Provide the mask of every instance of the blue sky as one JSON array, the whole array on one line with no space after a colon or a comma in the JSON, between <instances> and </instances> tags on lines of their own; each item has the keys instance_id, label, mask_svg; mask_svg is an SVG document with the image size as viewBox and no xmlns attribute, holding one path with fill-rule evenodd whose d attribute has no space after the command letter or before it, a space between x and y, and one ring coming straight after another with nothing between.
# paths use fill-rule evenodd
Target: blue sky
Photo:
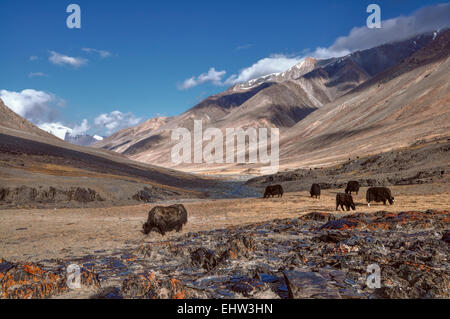
<instances>
[{"instance_id":1,"label":"blue sky","mask_svg":"<svg viewBox=\"0 0 450 319\"><path fill-rule=\"evenodd\" d=\"M415 14L419 8L446 2L429 0L313 1L163 1L117 0L113 1L99 0L44 1L2 0L0 4L0 31L1 38L0 63L0 90L14 96L28 89L33 97L39 92L37 102L45 105L34 106L37 112L29 112L27 117L34 122L59 122L72 128L86 119L92 133L107 134L124 126L159 115L178 115L208 96L224 90L231 83L230 76L239 77L241 71L266 58L275 57L274 63L298 59L308 54L317 54L316 47L333 48L338 37L348 37L352 28L364 26L368 15L366 8L372 2L381 6L382 21ZM94 126L95 118L113 111L132 113L117 119L126 121L110 129ZM66 8L71 2L81 6L82 29L78 30L66 28ZM212 68L218 73L209 73L218 81L213 81L206 75L201 82L199 76ZM193 77L195 85L183 86L184 81ZM353 43L347 43L351 52Z\"/></svg>"}]
</instances>

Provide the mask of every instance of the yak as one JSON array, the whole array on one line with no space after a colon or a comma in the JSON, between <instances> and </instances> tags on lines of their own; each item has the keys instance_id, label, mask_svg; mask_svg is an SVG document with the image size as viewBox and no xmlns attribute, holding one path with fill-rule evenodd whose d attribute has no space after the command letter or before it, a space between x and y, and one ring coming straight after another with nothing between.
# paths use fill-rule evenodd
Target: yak
<instances>
[{"instance_id":1,"label":"yak","mask_svg":"<svg viewBox=\"0 0 450 319\"><path fill-rule=\"evenodd\" d=\"M319 184L314 184L311 186L310 193L311 197L312 197L316 196L315 197L320 199L321 192L321 188Z\"/></svg>"},{"instance_id":2,"label":"yak","mask_svg":"<svg viewBox=\"0 0 450 319\"><path fill-rule=\"evenodd\" d=\"M267 186L265 190L264 197L265 198L270 198L271 196L276 197L274 196L278 195L278 197L282 197L284 192L282 186L280 185L274 185L272 186Z\"/></svg>"},{"instance_id":3,"label":"yak","mask_svg":"<svg viewBox=\"0 0 450 319\"><path fill-rule=\"evenodd\" d=\"M339 205L344 212L344 206L346 207L347 211L350 211L350 208L354 210L356 210L355 204L354 204L352 196L350 194L338 193L336 196L336 211L339 211Z\"/></svg>"},{"instance_id":4,"label":"yak","mask_svg":"<svg viewBox=\"0 0 450 319\"><path fill-rule=\"evenodd\" d=\"M383 187L372 187L367 190L366 197L367 202L369 207L370 207L370 202L383 202L385 206L387 201L392 205L394 204L394 198L391 194L391 190L389 188Z\"/></svg>"},{"instance_id":5,"label":"yak","mask_svg":"<svg viewBox=\"0 0 450 319\"><path fill-rule=\"evenodd\" d=\"M345 190L346 195L347 194L350 194L355 191L357 196L360 188L360 185L358 181L349 181Z\"/></svg>"},{"instance_id":6,"label":"yak","mask_svg":"<svg viewBox=\"0 0 450 319\"><path fill-rule=\"evenodd\" d=\"M178 204L170 206L166 207L162 206L156 206L149 212L147 222L143 226L143 233L148 234L153 231L157 231L164 236L166 232L174 231L175 229L178 233L187 222L188 212L182 204Z\"/></svg>"}]
</instances>

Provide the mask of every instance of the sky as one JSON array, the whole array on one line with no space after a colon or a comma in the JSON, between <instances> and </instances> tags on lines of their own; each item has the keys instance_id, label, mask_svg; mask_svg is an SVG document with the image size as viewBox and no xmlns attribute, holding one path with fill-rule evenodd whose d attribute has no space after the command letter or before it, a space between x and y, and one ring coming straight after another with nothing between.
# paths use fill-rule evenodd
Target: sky
<instances>
[{"instance_id":1,"label":"sky","mask_svg":"<svg viewBox=\"0 0 450 319\"><path fill-rule=\"evenodd\" d=\"M388 42L403 39L418 33L450 26L450 2L426 0L406 0L272 1L261 0L255 1L214 1L70 0L0 0L0 97L11 109L43 128L58 126L71 129L73 134L89 133L105 136L153 117L179 115L210 95L223 91L233 84L271 73L284 71L308 56L323 58L342 55ZM366 27L367 5L377 3L381 9L382 29L370 29ZM81 29L69 29L66 24L68 5L73 3L81 7Z\"/></svg>"}]
</instances>

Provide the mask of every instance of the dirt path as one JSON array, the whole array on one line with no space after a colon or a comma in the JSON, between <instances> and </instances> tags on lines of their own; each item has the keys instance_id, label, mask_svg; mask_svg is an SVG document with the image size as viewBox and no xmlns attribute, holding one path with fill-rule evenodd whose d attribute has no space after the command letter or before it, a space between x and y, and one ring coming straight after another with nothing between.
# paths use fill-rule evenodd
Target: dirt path
<instances>
[{"instance_id":1,"label":"dirt path","mask_svg":"<svg viewBox=\"0 0 450 319\"><path fill-rule=\"evenodd\" d=\"M140 231L152 205L140 205L138 206L102 208L76 209L8 210L0 211L0 257L12 261L36 261L55 258L67 258L89 254L104 253L120 248L135 247L139 244L161 239L161 235L153 234L145 237ZM240 225L269 220L295 217L311 211L335 212L335 195L339 190L323 190L321 200L311 199L307 192L288 193L281 199L264 200L260 199L208 200L188 201L185 205L189 213L189 221L181 233L222 228L234 225ZM394 212L431 209L450 210L450 186L446 184L419 185L391 187L396 200L395 206L373 205L369 209L365 203L365 189L362 189L358 196L354 196L358 211L371 212L383 210ZM179 236L174 233L167 236Z\"/></svg>"}]
</instances>

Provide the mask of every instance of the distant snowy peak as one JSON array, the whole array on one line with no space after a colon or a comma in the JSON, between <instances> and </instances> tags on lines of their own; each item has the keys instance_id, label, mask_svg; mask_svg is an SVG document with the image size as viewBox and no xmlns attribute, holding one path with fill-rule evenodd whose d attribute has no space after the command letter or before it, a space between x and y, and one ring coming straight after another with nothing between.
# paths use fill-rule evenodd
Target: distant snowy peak
<instances>
[{"instance_id":1,"label":"distant snowy peak","mask_svg":"<svg viewBox=\"0 0 450 319\"><path fill-rule=\"evenodd\" d=\"M332 67L344 62L348 62L356 57L364 51L373 51L377 49L375 48L352 52L345 56L336 58L320 59L309 57L304 58L300 62L284 72L275 73L266 75L241 83L236 84L229 89L229 91L236 92L244 91L252 89L262 84L270 82L281 82L295 80L312 71L318 67L323 67L327 66ZM409 54L411 54L425 45L431 40L435 40L442 32L442 29L434 31L423 33L409 39L385 44L378 47L382 48L388 45L392 45L393 46L407 42L410 42Z\"/></svg>"},{"instance_id":2,"label":"distant snowy peak","mask_svg":"<svg viewBox=\"0 0 450 319\"><path fill-rule=\"evenodd\" d=\"M71 134L72 133L72 129L63 125L60 123L45 123L37 126L39 127L39 128L57 137L62 140L66 140L65 139L67 133Z\"/></svg>"},{"instance_id":3,"label":"distant snowy peak","mask_svg":"<svg viewBox=\"0 0 450 319\"><path fill-rule=\"evenodd\" d=\"M231 91L243 91L251 89L264 83L273 82L282 82L291 80L295 80L314 69L318 60L307 56L307 58L303 59L297 64L287 70L283 72L275 73L262 76L251 80L246 82L237 84L230 88Z\"/></svg>"},{"instance_id":4,"label":"distant snowy peak","mask_svg":"<svg viewBox=\"0 0 450 319\"><path fill-rule=\"evenodd\" d=\"M71 133L67 132L65 137L65 141L76 145L84 146L88 146L96 142L101 141L104 139L102 136L96 135L92 136L87 134L82 134L74 136Z\"/></svg>"},{"instance_id":5,"label":"distant snowy peak","mask_svg":"<svg viewBox=\"0 0 450 319\"><path fill-rule=\"evenodd\" d=\"M39 125L39 128L59 138L60 139L73 144L84 146L88 146L96 142L101 141L105 138L104 137L97 135L92 136L87 134L73 135L73 129L65 126L60 123L47 123Z\"/></svg>"}]
</instances>

